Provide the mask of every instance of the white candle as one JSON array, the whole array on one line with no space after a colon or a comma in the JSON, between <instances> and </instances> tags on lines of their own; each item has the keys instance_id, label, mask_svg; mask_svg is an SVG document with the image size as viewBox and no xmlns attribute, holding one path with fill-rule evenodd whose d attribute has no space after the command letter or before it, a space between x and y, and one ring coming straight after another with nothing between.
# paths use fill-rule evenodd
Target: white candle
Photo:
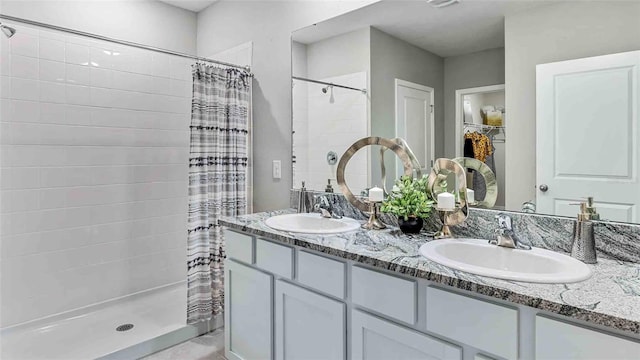
<instances>
[{"instance_id":1,"label":"white candle","mask_svg":"<svg viewBox=\"0 0 640 360\"><path fill-rule=\"evenodd\" d=\"M437 207L440 209L447 210L451 210L455 209L455 198L453 194L447 192L443 192L437 196Z\"/></svg>"},{"instance_id":2,"label":"white candle","mask_svg":"<svg viewBox=\"0 0 640 360\"><path fill-rule=\"evenodd\" d=\"M369 189L369 198L368 196L369 201L374 202L380 202L384 200L384 191L380 188L376 187L372 187L374 188Z\"/></svg>"},{"instance_id":3,"label":"white candle","mask_svg":"<svg viewBox=\"0 0 640 360\"><path fill-rule=\"evenodd\" d=\"M475 201L475 195L474 190L470 189L467 189L467 202L470 203L474 203Z\"/></svg>"}]
</instances>

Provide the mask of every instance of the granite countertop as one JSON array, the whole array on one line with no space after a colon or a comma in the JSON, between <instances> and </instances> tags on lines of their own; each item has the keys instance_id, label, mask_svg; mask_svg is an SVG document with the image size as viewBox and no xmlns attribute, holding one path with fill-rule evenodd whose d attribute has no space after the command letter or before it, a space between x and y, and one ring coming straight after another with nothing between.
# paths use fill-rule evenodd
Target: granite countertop
<instances>
[{"instance_id":1,"label":"granite countertop","mask_svg":"<svg viewBox=\"0 0 640 360\"><path fill-rule=\"evenodd\" d=\"M259 213L235 217L226 217L219 221L221 225L284 243L314 250L331 255L435 282L551 312L631 333L636 336L640 334L640 264L602 258L594 265L590 265L594 275L589 279L578 283L562 284L540 284L503 280L471 274L450 268L429 260L419 254L419 247L432 239L425 234L413 235L404 235L396 228L368 231L362 229L346 233L326 235L291 233L274 230L264 224L265 218L285 213L293 213L293 209Z\"/></svg>"}]
</instances>

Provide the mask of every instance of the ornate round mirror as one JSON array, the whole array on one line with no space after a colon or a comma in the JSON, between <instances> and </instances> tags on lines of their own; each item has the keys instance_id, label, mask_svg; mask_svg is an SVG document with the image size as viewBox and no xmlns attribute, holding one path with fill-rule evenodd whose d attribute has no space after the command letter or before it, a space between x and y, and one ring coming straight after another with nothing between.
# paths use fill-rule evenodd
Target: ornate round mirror
<instances>
[{"instance_id":1,"label":"ornate round mirror","mask_svg":"<svg viewBox=\"0 0 640 360\"><path fill-rule=\"evenodd\" d=\"M412 176L413 170L409 156L402 146L388 139L379 137L366 137L357 141L348 148L342 156L339 161L337 169L337 182L343 194L352 205L365 212L369 212L369 205L354 195L346 183L345 178L345 170L349 161L357 151L367 146L376 145L382 146L392 151L398 156L402 163L404 170L404 175L408 176Z\"/></svg>"},{"instance_id":2,"label":"ornate round mirror","mask_svg":"<svg viewBox=\"0 0 640 360\"><path fill-rule=\"evenodd\" d=\"M452 160L460 164L464 169L475 170L474 175L481 176L484 183L484 195L482 200L477 200L480 189L475 189L475 202L468 205L475 207L494 208L498 194L498 189L496 177L494 173L488 165L476 159L467 157L459 157ZM467 188L472 188L468 183Z\"/></svg>"}]
</instances>

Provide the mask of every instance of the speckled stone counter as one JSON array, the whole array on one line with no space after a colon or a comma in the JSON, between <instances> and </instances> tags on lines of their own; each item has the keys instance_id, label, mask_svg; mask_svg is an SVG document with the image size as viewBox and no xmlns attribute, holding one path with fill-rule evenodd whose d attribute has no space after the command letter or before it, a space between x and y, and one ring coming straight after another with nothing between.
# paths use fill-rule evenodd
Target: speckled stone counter
<instances>
[{"instance_id":1,"label":"speckled stone counter","mask_svg":"<svg viewBox=\"0 0 640 360\"><path fill-rule=\"evenodd\" d=\"M404 235L396 228L374 231L359 230L341 234L321 235L281 232L270 228L264 224L264 220L271 216L295 211L293 209L260 213L232 218L228 217L221 220L220 225L287 244L301 247L410 276L427 279L431 281L551 312L630 333L636 338L640 338L640 264L601 257L597 265L591 265L594 275L586 281L568 284L538 284L503 280L480 276L452 269L429 260L419 255L419 247L431 239L426 233L413 236Z\"/></svg>"}]
</instances>

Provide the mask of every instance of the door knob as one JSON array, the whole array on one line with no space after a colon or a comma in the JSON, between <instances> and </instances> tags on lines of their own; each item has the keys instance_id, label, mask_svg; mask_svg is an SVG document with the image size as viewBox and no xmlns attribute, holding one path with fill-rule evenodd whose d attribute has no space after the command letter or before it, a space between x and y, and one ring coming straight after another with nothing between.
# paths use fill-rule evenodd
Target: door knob
<instances>
[{"instance_id":1,"label":"door knob","mask_svg":"<svg viewBox=\"0 0 640 360\"><path fill-rule=\"evenodd\" d=\"M545 184L543 184L539 186L540 191L545 192L548 190L548 186Z\"/></svg>"}]
</instances>

